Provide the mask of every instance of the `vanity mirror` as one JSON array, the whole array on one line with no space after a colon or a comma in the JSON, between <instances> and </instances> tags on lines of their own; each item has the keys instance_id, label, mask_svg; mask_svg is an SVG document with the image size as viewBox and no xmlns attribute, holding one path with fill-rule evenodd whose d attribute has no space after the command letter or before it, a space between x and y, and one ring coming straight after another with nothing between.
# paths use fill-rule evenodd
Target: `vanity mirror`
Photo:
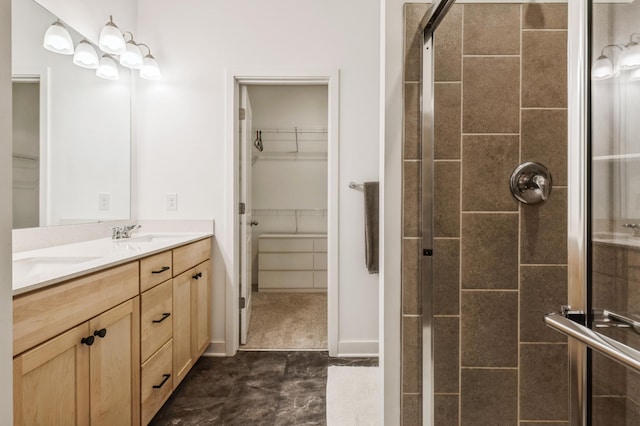
<instances>
[{"instance_id":1,"label":"vanity mirror","mask_svg":"<svg viewBox=\"0 0 640 426\"><path fill-rule=\"evenodd\" d=\"M128 69L120 67L118 80L106 80L96 76L96 71L74 65L73 56L54 53L42 47L45 32L58 18L34 1L14 0L12 4L13 139L13 186L14 228L60 225L124 219L130 219L130 153L131 77ZM85 38L71 28L72 23L63 22L76 47Z\"/></svg>"}]
</instances>

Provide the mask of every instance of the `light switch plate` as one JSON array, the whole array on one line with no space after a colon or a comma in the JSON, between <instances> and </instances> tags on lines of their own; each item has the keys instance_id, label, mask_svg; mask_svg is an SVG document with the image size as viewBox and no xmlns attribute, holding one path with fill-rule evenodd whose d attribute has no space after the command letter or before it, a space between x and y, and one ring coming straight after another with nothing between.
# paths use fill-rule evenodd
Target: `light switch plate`
<instances>
[{"instance_id":1,"label":"light switch plate","mask_svg":"<svg viewBox=\"0 0 640 426\"><path fill-rule=\"evenodd\" d=\"M166 200L166 207L167 211L177 211L177 194L175 193L167 193Z\"/></svg>"},{"instance_id":2,"label":"light switch plate","mask_svg":"<svg viewBox=\"0 0 640 426\"><path fill-rule=\"evenodd\" d=\"M98 207L100 211L106 211L110 210L110 194L108 193L100 193L98 194L99 202L99 207Z\"/></svg>"}]
</instances>

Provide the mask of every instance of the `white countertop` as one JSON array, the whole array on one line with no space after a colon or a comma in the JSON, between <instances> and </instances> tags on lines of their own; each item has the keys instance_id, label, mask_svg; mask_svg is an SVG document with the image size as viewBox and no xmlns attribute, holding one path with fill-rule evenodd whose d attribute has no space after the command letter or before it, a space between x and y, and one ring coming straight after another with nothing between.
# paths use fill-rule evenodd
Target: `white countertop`
<instances>
[{"instance_id":1,"label":"white countertop","mask_svg":"<svg viewBox=\"0 0 640 426\"><path fill-rule=\"evenodd\" d=\"M188 233L135 233L131 238L115 240L109 238L105 238L15 253L13 255L13 292L14 296L50 285L55 284L93 272L122 264L188 243L212 236L212 232L190 232Z\"/></svg>"}]
</instances>

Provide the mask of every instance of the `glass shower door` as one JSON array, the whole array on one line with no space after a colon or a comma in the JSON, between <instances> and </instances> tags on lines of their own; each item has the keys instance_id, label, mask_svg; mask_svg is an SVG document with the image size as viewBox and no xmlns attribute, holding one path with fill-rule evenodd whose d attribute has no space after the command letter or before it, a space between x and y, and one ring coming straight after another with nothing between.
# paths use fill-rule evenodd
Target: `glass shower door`
<instances>
[{"instance_id":1,"label":"glass shower door","mask_svg":"<svg viewBox=\"0 0 640 426\"><path fill-rule=\"evenodd\" d=\"M587 293L586 325L600 336L611 339L610 344L622 343L619 350L633 358L638 355L633 350L640 350L640 0L619 3L592 3L590 12L591 18L590 41L591 75L589 100L591 165L590 182L590 256ZM640 373L629 363L621 363L617 356L606 355L597 350L589 350L587 382L588 416L593 426L640 425Z\"/></svg>"}]
</instances>

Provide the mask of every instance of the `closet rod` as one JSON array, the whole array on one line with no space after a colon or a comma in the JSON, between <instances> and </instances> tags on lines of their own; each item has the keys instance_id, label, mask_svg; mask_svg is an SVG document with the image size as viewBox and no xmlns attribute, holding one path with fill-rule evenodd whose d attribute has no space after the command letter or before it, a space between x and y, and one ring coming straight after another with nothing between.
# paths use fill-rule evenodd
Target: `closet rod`
<instances>
[{"instance_id":1,"label":"closet rod","mask_svg":"<svg viewBox=\"0 0 640 426\"><path fill-rule=\"evenodd\" d=\"M297 132L296 131L295 129L269 129L265 130L260 130L264 133L291 133L291 134L295 133L328 133L327 129L297 129Z\"/></svg>"}]
</instances>

